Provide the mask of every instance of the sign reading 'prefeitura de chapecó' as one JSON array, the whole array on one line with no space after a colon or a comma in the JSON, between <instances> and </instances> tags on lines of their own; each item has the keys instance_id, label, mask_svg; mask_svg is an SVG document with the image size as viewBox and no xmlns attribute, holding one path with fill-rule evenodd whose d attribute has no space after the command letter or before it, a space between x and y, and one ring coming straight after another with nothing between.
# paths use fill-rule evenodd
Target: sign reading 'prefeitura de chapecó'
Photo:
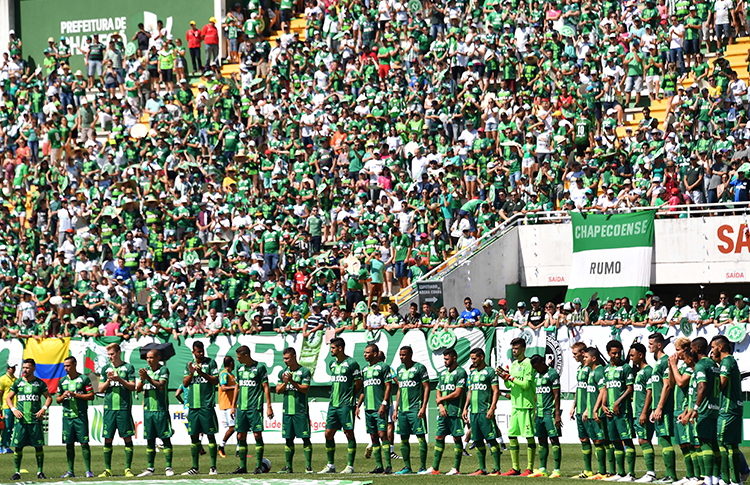
<instances>
[{"instance_id":1,"label":"sign reading 'prefeitura de chapec\u00f3'","mask_svg":"<svg viewBox=\"0 0 750 485\"><path fill-rule=\"evenodd\" d=\"M85 46L87 38L97 34L101 43L107 46L111 35L116 32L120 34L124 44L127 44L138 30L138 24L143 22L146 32L157 32L157 21L161 20L167 33L181 39L186 46L186 33L190 25L190 21L195 21L199 27L205 25L213 14L214 3L201 0L162 0L155 2L148 0L130 0L126 2L92 2L84 0L70 0L63 2L55 0L20 0L16 25L21 25L18 31L23 42L22 56L33 63L42 64L43 52L48 46L47 40L51 35L59 47L62 42L69 47L71 54L70 63L72 70L85 69L84 56L81 47Z\"/></svg>"}]
</instances>

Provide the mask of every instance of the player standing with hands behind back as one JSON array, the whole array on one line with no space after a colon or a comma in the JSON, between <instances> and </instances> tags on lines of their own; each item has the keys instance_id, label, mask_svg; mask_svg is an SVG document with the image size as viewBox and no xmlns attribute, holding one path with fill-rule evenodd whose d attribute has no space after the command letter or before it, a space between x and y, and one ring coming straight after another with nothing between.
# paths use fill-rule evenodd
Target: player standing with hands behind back
<instances>
[{"instance_id":1,"label":"player standing with hands behind back","mask_svg":"<svg viewBox=\"0 0 750 485\"><path fill-rule=\"evenodd\" d=\"M468 379L468 391L463 411L463 419L469 421L473 441L478 452L479 468L472 476L486 475L486 451L485 440L489 446L494 460L495 467L488 475L495 476L500 475L500 459L501 451L496 439L498 434L495 422L495 413L499 390L496 372L486 365L484 351L478 347L471 351L470 356L474 368Z\"/></svg>"},{"instance_id":2,"label":"player standing with hands behind back","mask_svg":"<svg viewBox=\"0 0 750 485\"><path fill-rule=\"evenodd\" d=\"M516 338L511 341L512 353L514 359L509 372L501 368L497 369L498 374L505 382L506 386L510 388L512 411L509 428L509 445L512 462L512 468L500 476L531 476L536 452L536 444L534 439L535 429L535 405L536 397L535 372L529 360L525 357L526 341L521 338ZM520 464L518 436L520 436L526 437L528 443L527 452L527 468L522 474L519 470Z\"/></svg>"},{"instance_id":3,"label":"player standing with hands behind back","mask_svg":"<svg viewBox=\"0 0 750 485\"><path fill-rule=\"evenodd\" d=\"M133 445L132 438L135 434L135 428L132 416L132 394L136 389L135 376L135 370L133 365L124 362L121 357L121 349L118 343L111 343L106 348L110 363L103 368L100 376L99 393L105 393L104 401L103 434L105 441L103 449L105 469L98 477L112 477L111 466L113 449L111 445L116 432L125 441L125 449L126 467L124 472L126 477L134 477L131 468L133 456Z\"/></svg>"},{"instance_id":4,"label":"player standing with hands behind back","mask_svg":"<svg viewBox=\"0 0 750 485\"><path fill-rule=\"evenodd\" d=\"M560 406L560 377L556 370L548 366L541 355L535 355L530 358L531 364L537 374L535 384L537 395L536 435L539 439L540 453L540 470L530 477L546 477L549 452L548 439L552 446L554 464L555 468L549 476L553 478L559 478L561 465L561 449L559 441L562 425Z\"/></svg>"},{"instance_id":5,"label":"player standing with hands behind back","mask_svg":"<svg viewBox=\"0 0 750 485\"><path fill-rule=\"evenodd\" d=\"M215 435L218 431L218 423L214 408L214 399L217 386L219 382L217 365L214 360L205 358L204 344L200 341L194 341L193 346L194 361L188 362L182 384L188 389L188 429L191 439L191 445L192 467L181 475L199 475L200 437L201 433L207 435L209 442L209 451L211 463L209 475L217 475L216 463L218 450Z\"/></svg>"},{"instance_id":6,"label":"player standing with hands behind back","mask_svg":"<svg viewBox=\"0 0 750 485\"><path fill-rule=\"evenodd\" d=\"M365 348L363 356L369 365L363 369L363 391L358 400L356 413L359 419L359 408L364 402L365 408L364 414L366 429L372 440L372 449L377 467L369 474L391 474L392 472L387 431L388 423L388 414L391 404L391 393L393 378L391 368L383 362L379 361L380 350L376 344L370 344ZM385 448L386 467L383 467L383 448Z\"/></svg>"},{"instance_id":7,"label":"player standing with hands behind back","mask_svg":"<svg viewBox=\"0 0 750 485\"><path fill-rule=\"evenodd\" d=\"M426 438L427 428L425 422L427 401L429 401L429 377L426 367L422 364L413 360L413 351L411 347L405 346L398 351L402 365L398 368L396 377L399 387L397 394L393 419L397 424L397 428L401 438L401 450L405 466L395 475L412 474L409 439L412 434L418 435L420 453L420 471L425 470L427 455L427 443Z\"/></svg>"},{"instance_id":8,"label":"player standing with hands behind back","mask_svg":"<svg viewBox=\"0 0 750 485\"><path fill-rule=\"evenodd\" d=\"M231 406L235 419L240 459L240 467L231 473L236 474L247 473L247 431L253 431L255 441L256 467L253 474L261 474L264 451L264 443L262 435L263 427L263 418L262 407L264 395L266 403L268 419L272 419L274 415L271 404L270 392L268 382L268 373L265 364L253 360L248 347L244 345L236 350L237 361L241 364L237 371L237 389L235 390Z\"/></svg>"},{"instance_id":9,"label":"player standing with hands behind back","mask_svg":"<svg viewBox=\"0 0 750 485\"><path fill-rule=\"evenodd\" d=\"M335 359L330 365L330 369L332 385L325 430L326 450L328 461L327 466L319 474L335 473L334 459L335 455L335 443L334 438L337 430L342 429L348 441L348 458L347 467L340 473L349 474L354 472L353 465L356 454L356 443L354 433L354 413L356 405L355 397L360 394L362 387L362 378L359 365L356 360L345 355L345 341L341 338L333 338L330 343L331 356Z\"/></svg>"}]
</instances>

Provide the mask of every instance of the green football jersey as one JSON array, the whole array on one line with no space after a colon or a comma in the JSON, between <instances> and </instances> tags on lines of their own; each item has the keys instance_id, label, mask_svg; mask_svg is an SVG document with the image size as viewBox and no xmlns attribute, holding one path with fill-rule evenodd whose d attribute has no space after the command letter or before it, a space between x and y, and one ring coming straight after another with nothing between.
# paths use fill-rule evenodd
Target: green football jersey
<instances>
[{"instance_id":1,"label":"green football jersey","mask_svg":"<svg viewBox=\"0 0 750 485\"><path fill-rule=\"evenodd\" d=\"M216 385L210 384L206 379L195 372L192 377L188 387L189 394L188 403L188 409L213 408L215 403ZM212 377L218 377L218 369L214 359L205 359L200 366L202 371L206 374ZM185 375L189 374L189 363L186 364ZM192 362L197 366L197 362Z\"/></svg>"},{"instance_id":2,"label":"green football jersey","mask_svg":"<svg viewBox=\"0 0 750 485\"><path fill-rule=\"evenodd\" d=\"M422 405L423 401L423 382L428 382L429 378L427 370L425 366L418 362L414 362L412 366L408 369L402 364L397 371L397 378L400 394L399 411L406 412L418 412Z\"/></svg>"},{"instance_id":3,"label":"green football jersey","mask_svg":"<svg viewBox=\"0 0 750 485\"><path fill-rule=\"evenodd\" d=\"M60 379L58 386L58 392L61 394L67 391L82 394L86 394L92 391L93 387L89 377L80 373L74 380L66 375ZM68 418L87 418L88 401L83 399L73 398L62 401L63 411L63 417Z\"/></svg>"},{"instance_id":4,"label":"green football jersey","mask_svg":"<svg viewBox=\"0 0 750 485\"><path fill-rule=\"evenodd\" d=\"M291 385L287 385L283 393L283 413L286 415L293 415L298 414L305 415L309 415L307 395L299 391ZM303 385L310 385L311 381L311 372L307 368L300 366L294 372L287 366L278 373L278 382L283 382L282 378L285 372L290 372L292 380L297 383Z\"/></svg>"},{"instance_id":5,"label":"green football jersey","mask_svg":"<svg viewBox=\"0 0 750 485\"><path fill-rule=\"evenodd\" d=\"M604 374L604 366L599 365L589 373L587 384L587 410L589 419L593 419L593 413L600 390L605 387Z\"/></svg>"},{"instance_id":6,"label":"green football jersey","mask_svg":"<svg viewBox=\"0 0 750 485\"><path fill-rule=\"evenodd\" d=\"M16 394L16 407L23 415L19 422L27 424L39 422L35 416L42 407L42 397L44 393L48 391L46 383L40 379L36 378L29 382L22 377L16 380L11 387L11 391Z\"/></svg>"},{"instance_id":7,"label":"green football jersey","mask_svg":"<svg viewBox=\"0 0 750 485\"><path fill-rule=\"evenodd\" d=\"M452 393L459 388L463 389L458 398L442 402L448 416L457 416L461 415L465 401L465 391L467 384L467 372L460 366L451 371L446 368L440 375L438 383L438 388L444 397Z\"/></svg>"},{"instance_id":8,"label":"green football jersey","mask_svg":"<svg viewBox=\"0 0 750 485\"><path fill-rule=\"evenodd\" d=\"M535 385L536 385L537 403L537 413L541 415L546 414L552 415L555 411L555 399L553 391L555 389L560 389L560 377L557 371L549 366L547 373L543 375L537 375Z\"/></svg>"},{"instance_id":9,"label":"green football jersey","mask_svg":"<svg viewBox=\"0 0 750 485\"><path fill-rule=\"evenodd\" d=\"M702 383L706 383L706 393L703 400L698 409L698 414L699 418L707 418L718 419L719 403L721 396L719 368L713 360L705 356L695 364L694 377L696 381L696 386Z\"/></svg>"},{"instance_id":10,"label":"green football jersey","mask_svg":"<svg viewBox=\"0 0 750 485\"><path fill-rule=\"evenodd\" d=\"M268 374L266 365L257 361L251 366L241 365L237 371L236 380L239 394L237 398L237 409L244 410L254 410L261 411L261 407L264 399L263 384L268 382Z\"/></svg>"},{"instance_id":11,"label":"green football jersey","mask_svg":"<svg viewBox=\"0 0 750 485\"><path fill-rule=\"evenodd\" d=\"M355 406L354 386L356 381L361 379L361 373L359 365L353 358L348 357L341 362L333 361L329 368L331 376L332 387L331 387L329 407Z\"/></svg>"},{"instance_id":12,"label":"green football jersey","mask_svg":"<svg viewBox=\"0 0 750 485\"><path fill-rule=\"evenodd\" d=\"M492 385L498 385L498 379L494 370L491 366L486 366L481 370L473 370L469 376L469 390L471 391L469 407L469 411L474 414L487 413L491 404L493 392Z\"/></svg>"},{"instance_id":13,"label":"green football jersey","mask_svg":"<svg viewBox=\"0 0 750 485\"><path fill-rule=\"evenodd\" d=\"M633 395L634 407L634 416L640 416L645 405L648 384L652 374L653 368L649 365L647 365L637 373L634 379L634 391Z\"/></svg>"},{"instance_id":14,"label":"green football jersey","mask_svg":"<svg viewBox=\"0 0 750 485\"><path fill-rule=\"evenodd\" d=\"M522 362L515 361L511 364L510 371L510 376L514 378L513 382L509 381L512 409L534 409L535 405L536 392L535 387L535 372L530 364L530 360L527 356Z\"/></svg>"},{"instance_id":15,"label":"green football jersey","mask_svg":"<svg viewBox=\"0 0 750 485\"><path fill-rule=\"evenodd\" d=\"M632 368L628 363L623 363L618 366L608 365L604 372L605 386L607 390L606 396L608 408L611 410L614 404L625 392L629 386L634 384L634 380ZM621 403L620 411L622 415L625 411L630 411L630 397Z\"/></svg>"},{"instance_id":16,"label":"green football jersey","mask_svg":"<svg viewBox=\"0 0 750 485\"><path fill-rule=\"evenodd\" d=\"M364 405L366 411L378 411L385 398L386 384L394 382L391 367L381 361L373 365L369 365L362 371L364 392Z\"/></svg>"},{"instance_id":17,"label":"green football jersey","mask_svg":"<svg viewBox=\"0 0 750 485\"><path fill-rule=\"evenodd\" d=\"M105 393L104 402L104 410L116 411L121 410L130 410L132 403L132 392L123 387L119 382L114 381L110 381ZM112 363L108 363L102 370L100 376L100 382L106 381L108 372L114 370L124 381L135 382L135 370L134 366L128 363L124 363L115 369Z\"/></svg>"},{"instance_id":18,"label":"green football jersey","mask_svg":"<svg viewBox=\"0 0 750 485\"><path fill-rule=\"evenodd\" d=\"M169 371L167 366L161 366L155 370L147 367L147 373L150 378L155 381L165 381L167 384L163 389L159 390L152 384L148 380L144 381L143 389L144 395L143 407L144 411L154 412L163 411L168 412L168 398L167 396L169 380Z\"/></svg>"},{"instance_id":19,"label":"green football jersey","mask_svg":"<svg viewBox=\"0 0 750 485\"><path fill-rule=\"evenodd\" d=\"M663 380L668 378L669 376L668 356L665 354L655 363L649 385L649 387L652 391L652 410L656 409L660 401L663 387ZM662 410L665 414L673 412L674 406L673 395L671 392L665 402Z\"/></svg>"},{"instance_id":20,"label":"green football jersey","mask_svg":"<svg viewBox=\"0 0 750 485\"><path fill-rule=\"evenodd\" d=\"M721 390L720 409L720 414L731 415L736 415L741 416L743 411L743 403L741 391L741 375L736 361L734 357L730 355L721 360L720 371L720 377L726 377L728 381L727 385Z\"/></svg>"},{"instance_id":21,"label":"green football jersey","mask_svg":"<svg viewBox=\"0 0 750 485\"><path fill-rule=\"evenodd\" d=\"M575 399L575 408L577 414L581 414L586 410L587 402L587 385L590 372L590 368L586 366L582 365L578 369L576 375L577 385Z\"/></svg>"},{"instance_id":22,"label":"green football jersey","mask_svg":"<svg viewBox=\"0 0 750 485\"><path fill-rule=\"evenodd\" d=\"M677 385L674 391L674 410L681 412L685 409L687 401L687 392L689 389L689 385L684 389L678 386ZM685 365L681 360L678 368L679 372L684 375L687 374L692 376L693 372L693 369Z\"/></svg>"}]
</instances>

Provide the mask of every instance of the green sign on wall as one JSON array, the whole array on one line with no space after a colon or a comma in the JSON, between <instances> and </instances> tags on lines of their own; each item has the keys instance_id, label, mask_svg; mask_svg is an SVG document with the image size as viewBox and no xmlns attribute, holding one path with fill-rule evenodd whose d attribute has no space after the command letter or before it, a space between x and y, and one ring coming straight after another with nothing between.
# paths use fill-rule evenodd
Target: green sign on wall
<instances>
[{"instance_id":1,"label":"green sign on wall","mask_svg":"<svg viewBox=\"0 0 750 485\"><path fill-rule=\"evenodd\" d=\"M56 0L20 0L16 25L20 25L19 34L23 43L23 57L40 65L44 57L43 51L48 46L47 41L50 36L59 44L61 36L66 37L66 42L72 49L71 68L84 70L84 57L79 49L85 42L85 38L94 34L99 34L101 42L106 45L112 33L119 32L127 44L137 31L139 23L144 23L146 30L155 32L157 20L164 22L164 28L176 38L182 39L184 45L187 49L186 33L193 19L201 29L213 14L213 2L202 0L161 0L157 2L146 0L130 0L126 2L93 2L85 0L70 0L63 2Z\"/></svg>"}]
</instances>

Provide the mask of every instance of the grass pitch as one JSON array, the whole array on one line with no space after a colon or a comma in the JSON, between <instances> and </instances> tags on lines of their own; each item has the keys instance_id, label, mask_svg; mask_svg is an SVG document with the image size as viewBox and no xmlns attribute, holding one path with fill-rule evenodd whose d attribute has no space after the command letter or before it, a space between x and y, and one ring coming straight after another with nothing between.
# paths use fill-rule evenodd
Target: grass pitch
<instances>
[{"instance_id":1,"label":"grass pitch","mask_svg":"<svg viewBox=\"0 0 750 485\"><path fill-rule=\"evenodd\" d=\"M238 477L272 479L338 479L372 481L376 484L403 483L416 479L438 485L451 484L458 485L478 480L498 480L522 481L529 485L540 485L555 479L543 478L496 477L472 477L466 476L478 469L476 450L468 450L472 456L463 458L460 476L424 476L412 475L396 476L370 475L366 473L375 468L375 459L364 459L366 444L358 443L358 452L354 467L356 472L352 475L317 475L327 462L323 444L313 444L313 475L304 475L305 465L301 442L296 444L296 453L294 459L294 475L276 475L285 464L283 445L265 445L264 456L270 460L272 465L271 472L263 475L228 475L240 465L235 455L235 445L226 446L226 458L218 458L218 476L208 477L210 462L208 454L201 456L200 461L201 474L195 478L210 478L223 479ZM58 480L68 470L65 447L45 447L45 461L44 472L50 481ZM583 469L582 451L580 445L562 445L562 480L567 481ZM75 481L108 480L124 480L124 447L115 447L113 457L113 479L89 479L81 478L85 473L80 448L76 446ZM189 446L175 446L173 460L174 478L187 479L179 475L190 468L192 463ZM36 462L33 448L26 447L21 467L29 472L21 475L24 482L36 481ZM13 454L0 455L0 483L8 483L14 470ZM136 446L132 470L137 475L146 468L146 446ZM155 476L141 479L132 477L126 480L142 480L167 479L164 475L165 462L163 453L156 453ZM443 474L451 469L454 463L453 444L447 441L440 469ZM92 447L92 470L96 476L103 471L102 447ZM346 467L347 452L345 443L337 443L336 466L339 471ZM637 448L636 474L639 478L646 472L641 449ZM664 473L660 447L655 447L657 477L662 477ZM414 442L411 446L412 465L415 469L419 467L419 448ZM254 445L248 443L248 468L252 471L255 466ZM676 450L678 478L683 478L685 469L681 453ZM511 468L510 452L505 451L501 459L502 472ZM526 448L522 439L520 458L522 468L526 466ZM403 460L394 460L392 464L394 472L404 467ZM433 444L429 445L427 467L432 466ZM493 468L493 461L488 449L487 468ZM548 471L552 470L554 463L550 452ZM538 449L535 467L539 468ZM396 453L400 454L400 444L395 447ZM597 461L594 456L594 469Z\"/></svg>"}]
</instances>

